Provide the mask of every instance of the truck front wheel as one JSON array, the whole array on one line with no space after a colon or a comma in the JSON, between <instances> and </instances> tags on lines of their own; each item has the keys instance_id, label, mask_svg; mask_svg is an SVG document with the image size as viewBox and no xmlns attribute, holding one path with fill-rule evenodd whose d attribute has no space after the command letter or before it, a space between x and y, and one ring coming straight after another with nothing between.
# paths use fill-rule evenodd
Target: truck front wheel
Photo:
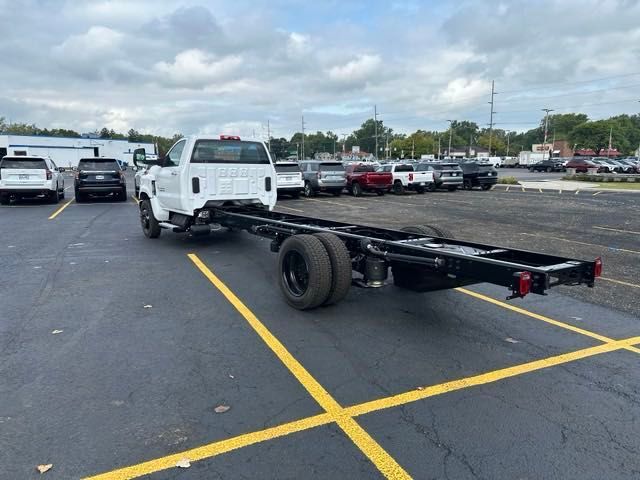
<instances>
[{"instance_id":1,"label":"truck front wheel","mask_svg":"<svg viewBox=\"0 0 640 480\"><path fill-rule=\"evenodd\" d=\"M292 236L284 241L279 251L279 284L288 304L297 309L302 310L312 309L319 306L329 298L332 286L332 273L330 257L321 240L311 235L302 234Z\"/></svg>"},{"instance_id":2,"label":"truck front wheel","mask_svg":"<svg viewBox=\"0 0 640 480\"><path fill-rule=\"evenodd\" d=\"M150 200L146 199L140 203L140 216L141 224L144 235L148 238L158 238L161 233L161 228L157 220L154 216Z\"/></svg>"}]
</instances>

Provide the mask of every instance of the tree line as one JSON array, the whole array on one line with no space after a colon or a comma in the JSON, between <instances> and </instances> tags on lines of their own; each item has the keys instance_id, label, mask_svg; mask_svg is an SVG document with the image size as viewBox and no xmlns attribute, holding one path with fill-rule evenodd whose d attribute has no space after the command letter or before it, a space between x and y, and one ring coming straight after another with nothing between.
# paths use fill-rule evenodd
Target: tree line
<instances>
[{"instance_id":1,"label":"tree line","mask_svg":"<svg viewBox=\"0 0 640 480\"><path fill-rule=\"evenodd\" d=\"M543 117L537 127L524 132L510 132L499 128L490 130L485 127L481 128L474 122L463 120L451 121L449 129L442 131L430 131L419 129L410 134L396 133L381 120L367 119L358 129L340 138L333 131L309 133L296 132L288 139L283 137L270 139L271 152L277 158L285 158L289 156L301 156L304 142L304 157L312 157L317 153L351 152L353 146L359 146L362 152L375 153L377 131L378 157L407 158L430 154L444 153L448 148L450 138L452 148L460 149L479 146L487 149L491 147L491 155L502 156L514 156L523 150L530 150L532 144L544 143L545 121ZM600 120L590 120L586 114L577 113L549 115L547 141L567 140L572 148L599 150L608 146L611 133L612 145L624 154L633 154L640 145L640 115L619 115ZM98 138L126 140L133 142L156 143L159 155L164 155L168 150L182 135L177 133L171 137L166 137L143 133L131 128L125 135L105 127L92 133ZM39 128L35 124L17 123L9 124L0 116L0 132L18 135L36 135L80 138L81 134L73 130Z\"/></svg>"}]
</instances>

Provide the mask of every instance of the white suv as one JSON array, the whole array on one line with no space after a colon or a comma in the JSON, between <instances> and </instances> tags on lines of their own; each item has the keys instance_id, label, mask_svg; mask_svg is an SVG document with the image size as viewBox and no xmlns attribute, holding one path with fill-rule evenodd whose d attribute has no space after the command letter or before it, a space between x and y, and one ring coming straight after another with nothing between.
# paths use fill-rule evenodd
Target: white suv
<instances>
[{"instance_id":1,"label":"white suv","mask_svg":"<svg viewBox=\"0 0 640 480\"><path fill-rule=\"evenodd\" d=\"M39 156L5 156L0 161L0 200L1 204L7 204L20 198L31 197L43 197L51 203L56 203L64 197L64 178L59 169L51 159Z\"/></svg>"}]
</instances>

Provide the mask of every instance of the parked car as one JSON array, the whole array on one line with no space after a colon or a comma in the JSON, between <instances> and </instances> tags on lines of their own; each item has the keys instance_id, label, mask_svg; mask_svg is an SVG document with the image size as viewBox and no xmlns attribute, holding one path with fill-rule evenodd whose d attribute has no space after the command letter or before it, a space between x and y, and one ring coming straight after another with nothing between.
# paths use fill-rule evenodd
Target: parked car
<instances>
[{"instance_id":1,"label":"parked car","mask_svg":"<svg viewBox=\"0 0 640 480\"><path fill-rule=\"evenodd\" d=\"M589 159L581 157L575 157L567 162L566 167L567 169L574 168L577 173L587 173L589 168L596 168L600 169L602 166L595 163Z\"/></svg>"},{"instance_id":2,"label":"parked car","mask_svg":"<svg viewBox=\"0 0 640 480\"><path fill-rule=\"evenodd\" d=\"M555 159L548 159L536 163L528 167L530 172L545 172L564 171L565 169L563 163L565 162Z\"/></svg>"},{"instance_id":3,"label":"parked car","mask_svg":"<svg viewBox=\"0 0 640 480\"><path fill-rule=\"evenodd\" d=\"M404 163L391 164L381 165L377 171L382 172L388 172L392 173L393 179L393 192L396 194L402 194L407 190L413 190L420 194L424 193L427 190L434 191L436 187L432 171L416 172L412 164Z\"/></svg>"},{"instance_id":4,"label":"parked car","mask_svg":"<svg viewBox=\"0 0 640 480\"><path fill-rule=\"evenodd\" d=\"M470 190L477 186L484 190L488 190L497 183L498 177L498 172L491 164L482 164L474 162L466 162L460 164L463 174L463 188Z\"/></svg>"},{"instance_id":5,"label":"parked car","mask_svg":"<svg viewBox=\"0 0 640 480\"><path fill-rule=\"evenodd\" d=\"M626 166L629 168L624 172L627 173L640 173L640 164L636 158L632 157L627 157L629 158L618 159L618 162L622 163Z\"/></svg>"},{"instance_id":6,"label":"parked car","mask_svg":"<svg viewBox=\"0 0 640 480\"><path fill-rule=\"evenodd\" d=\"M300 194L304 189L305 183L300 165L296 162L279 162L275 163L277 190L278 194L284 194L292 196L294 198L298 198Z\"/></svg>"},{"instance_id":7,"label":"parked car","mask_svg":"<svg viewBox=\"0 0 640 480\"><path fill-rule=\"evenodd\" d=\"M112 195L117 199L121 201L125 201L127 197L126 188L126 178L116 159L99 157L93 157L80 159L75 178L75 197L77 202L83 202L89 195L100 196Z\"/></svg>"},{"instance_id":8,"label":"parked car","mask_svg":"<svg viewBox=\"0 0 640 480\"><path fill-rule=\"evenodd\" d=\"M421 163L416 166L416 171L432 171L436 188L445 188L452 192L463 185L463 172L458 163L453 163L436 162L432 163Z\"/></svg>"},{"instance_id":9,"label":"parked car","mask_svg":"<svg viewBox=\"0 0 640 480\"><path fill-rule=\"evenodd\" d=\"M305 160L300 162L300 166L302 170L304 178L304 196L310 197L320 192L324 192L331 193L335 196L339 196L346 185L346 178L344 165L340 162L336 161Z\"/></svg>"},{"instance_id":10,"label":"parked car","mask_svg":"<svg viewBox=\"0 0 640 480\"><path fill-rule=\"evenodd\" d=\"M52 203L56 203L65 196L64 191L64 177L54 162L49 158L38 156L4 156L0 161L0 203L7 204L13 200L31 197L42 197Z\"/></svg>"},{"instance_id":11,"label":"parked car","mask_svg":"<svg viewBox=\"0 0 640 480\"><path fill-rule=\"evenodd\" d=\"M379 195L384 195L385 192L390 191L393 185L393 174L390 172L376 171L376 165L359 163L347 165L345 168L347 183L347 190L354 196L360 196L364 192L374 192Z\"/></svg>"}]
</instances>

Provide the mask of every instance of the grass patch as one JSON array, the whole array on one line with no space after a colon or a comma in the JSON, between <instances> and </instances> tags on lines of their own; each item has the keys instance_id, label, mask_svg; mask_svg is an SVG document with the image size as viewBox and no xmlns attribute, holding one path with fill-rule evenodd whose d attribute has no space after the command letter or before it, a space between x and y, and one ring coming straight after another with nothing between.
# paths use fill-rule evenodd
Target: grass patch
<instances>
[{"instance_id":1,"label":"grass patch","mask_svg":"<svg viewBox=\"0 0 640 480\"><path fill-rule=\"evenodd\" d=\"M519 184L518 180L515 177L511 176L506 176L508 177L499 177L497 183L500 184L515 185Z\"/></svg>"},{"instance_id":2,"label":"grass patch","mask_svg":"<svg viewBox=\"0 0 640 480\"><path fill-rule=\"evenodd\" d=\"M636 190L640 191L640 182L631 183L625 182L608 182L606 183L602 183L598 184L598 189L617 189L632 190Z\"/></svg>"}]
</instances>

